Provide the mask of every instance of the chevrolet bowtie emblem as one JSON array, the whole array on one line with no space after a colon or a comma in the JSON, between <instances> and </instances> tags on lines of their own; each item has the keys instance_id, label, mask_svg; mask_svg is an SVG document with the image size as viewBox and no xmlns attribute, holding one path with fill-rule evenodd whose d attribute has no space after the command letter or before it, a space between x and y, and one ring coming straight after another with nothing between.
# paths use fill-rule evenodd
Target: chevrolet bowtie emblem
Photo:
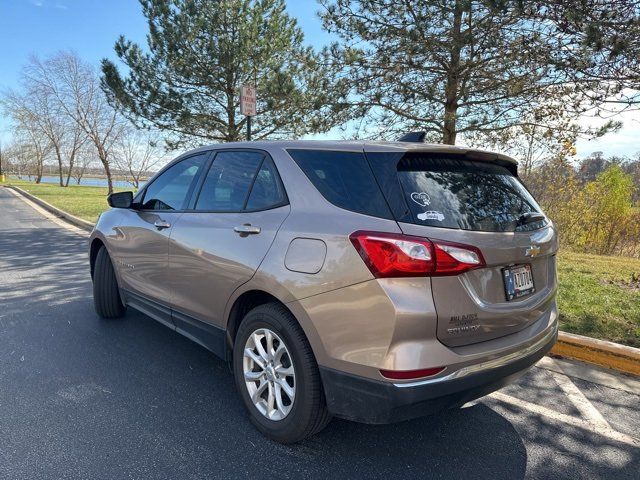
<instances>
[{"instance_id":1,"label":"chevrolet bowtie emblem","mask_svg":"<svg viewBox=\"0 0 640 480\"><path fill-rule=\"evenodd\" d=\"M541 250L540 246L530 245L525 251L525 255L530 257L534 257L540 254Z\"/></svg>"}]
</instances>

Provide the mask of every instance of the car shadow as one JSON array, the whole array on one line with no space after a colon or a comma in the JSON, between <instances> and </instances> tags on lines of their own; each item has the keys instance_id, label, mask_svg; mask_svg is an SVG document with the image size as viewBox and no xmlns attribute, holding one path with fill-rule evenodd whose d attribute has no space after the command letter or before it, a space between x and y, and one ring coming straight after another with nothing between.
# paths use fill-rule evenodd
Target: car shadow
<instances>
[{"instance_id":1,"label":"car shadow","mask_svg":"<svg viewBox=\"0 0 640 480\"><path fill-rule=\"evenodd\" d=\"M34 410L38 410L39 423L47 432L56 432L56 441L73 448L73 459L81 464L98 449L118 458L118 469L101 465L117 477L125 477L130 468L161 465L161 478L179 478L184 464L201 478L211 476L231 478L244 471L243 477L305 478L524 478L527 460L526 449L514 427L503 417L482 404L397 424L374 426L335 419L319 434L295 445L281 445L265 438L252 426L236 392L232 374L227 364L204 349L140 313L129 311L124 320L101 321L84 305L83 323L56 333L56 343L48 347L43 356L35 340L33 352L26 352L38 373L30 378ZM86 425L87 429L71 434L61 418L75 425ZM89 429L101 431L98 439ZM89 451L77 445L92 445ZM105 459L93 458L100 466ZM33 432L34 442L39 442L37 433Z\"/></svg>"}]
</instances>

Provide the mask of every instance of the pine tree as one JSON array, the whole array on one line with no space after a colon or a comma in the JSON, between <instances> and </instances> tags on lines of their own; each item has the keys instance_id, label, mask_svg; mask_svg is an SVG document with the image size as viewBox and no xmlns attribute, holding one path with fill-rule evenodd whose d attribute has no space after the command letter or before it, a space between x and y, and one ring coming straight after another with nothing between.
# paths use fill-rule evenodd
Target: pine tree
<instances>
[{"instance_id":1,"label":"pine tree","mask_svg":"<svg viewBox=\"0 0 640 480\"><path fill-rule=\"evenodd\" d=\"M252 131L254 139L287 137L325 131L341 121L344 108L339 91L341 83L333 81L334 73L323 61L322 56L303 44L303 35L295 20L286 13L284 0L141 0L143 12L148 22L149 29L147 50L121 36L115 46L116 55L126 67L126 73L122 74L111 60L103 59L103 87L112 104L138 125L152 126L172 135L174 145L206 141L235 141L243 139L246 119L239 113L239 90L242 84L255 84L258 98L257 115L253 121Z\"/></svg>"},{"instance_id":2,"label":"pine tree","mask_svg":"<svg viewBox=\"0 0 640 480\"><path fill-rule=\"evenodd\" d=\"M566 129L567 136L575 136L575 126L566 121L621 93L623 87L600 68L596 39L610 30L595 23L592 3L605 12L604 1L579 0L580 7L589 13L567 22L572 13L569 0L530 1L490 0L321 0L324 10L321 15L325 29L341 38L341 43L332 46L334 57L345 62L345 75L351 82L351 99L370 123L380 127L376 134L391 137L411 129L427 130L429 139L453 145L461 134L468 138L491 136L492 141L511 138L515 129L550 131ZM617 125L611 123L593 134L601 134ZM605 42L605 47L612 49L613 45Z\"/></svg>"}]
</instances>

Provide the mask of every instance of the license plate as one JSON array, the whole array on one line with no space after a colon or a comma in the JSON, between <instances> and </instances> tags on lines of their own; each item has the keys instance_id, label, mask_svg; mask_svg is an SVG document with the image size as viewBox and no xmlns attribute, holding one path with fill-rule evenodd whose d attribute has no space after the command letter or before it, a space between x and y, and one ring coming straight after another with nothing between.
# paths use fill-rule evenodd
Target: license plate
<instances>
[{"instance_id":1,"label":"license plate","mask_svg":"<svg viewBox=\"0 0 640 480\"><path fill-rule=\"evenodd\" d=\"M507 301L517 299L535 292L535 288L530 264L526 264L507 267L502 269L505 290Z\"/></svg>"}]
</instances>

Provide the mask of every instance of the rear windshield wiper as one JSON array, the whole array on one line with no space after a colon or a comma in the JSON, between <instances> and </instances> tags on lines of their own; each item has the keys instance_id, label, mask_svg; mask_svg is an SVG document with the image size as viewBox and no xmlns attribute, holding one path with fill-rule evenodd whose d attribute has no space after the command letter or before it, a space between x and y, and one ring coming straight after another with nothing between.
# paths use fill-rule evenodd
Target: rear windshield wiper
<instances>
[{"instance_id":1,"label":"rear windshield wiper","mask_svg":"<svg viewBox=\"0 0 640 480\"><path fill-rule=\"evenodd\" d=\"M516 226L520 226L542 221L544 221L546 217L542 214L537 212L528 212L521 215L516 222Z\"/></svg>"}]
</instances>

